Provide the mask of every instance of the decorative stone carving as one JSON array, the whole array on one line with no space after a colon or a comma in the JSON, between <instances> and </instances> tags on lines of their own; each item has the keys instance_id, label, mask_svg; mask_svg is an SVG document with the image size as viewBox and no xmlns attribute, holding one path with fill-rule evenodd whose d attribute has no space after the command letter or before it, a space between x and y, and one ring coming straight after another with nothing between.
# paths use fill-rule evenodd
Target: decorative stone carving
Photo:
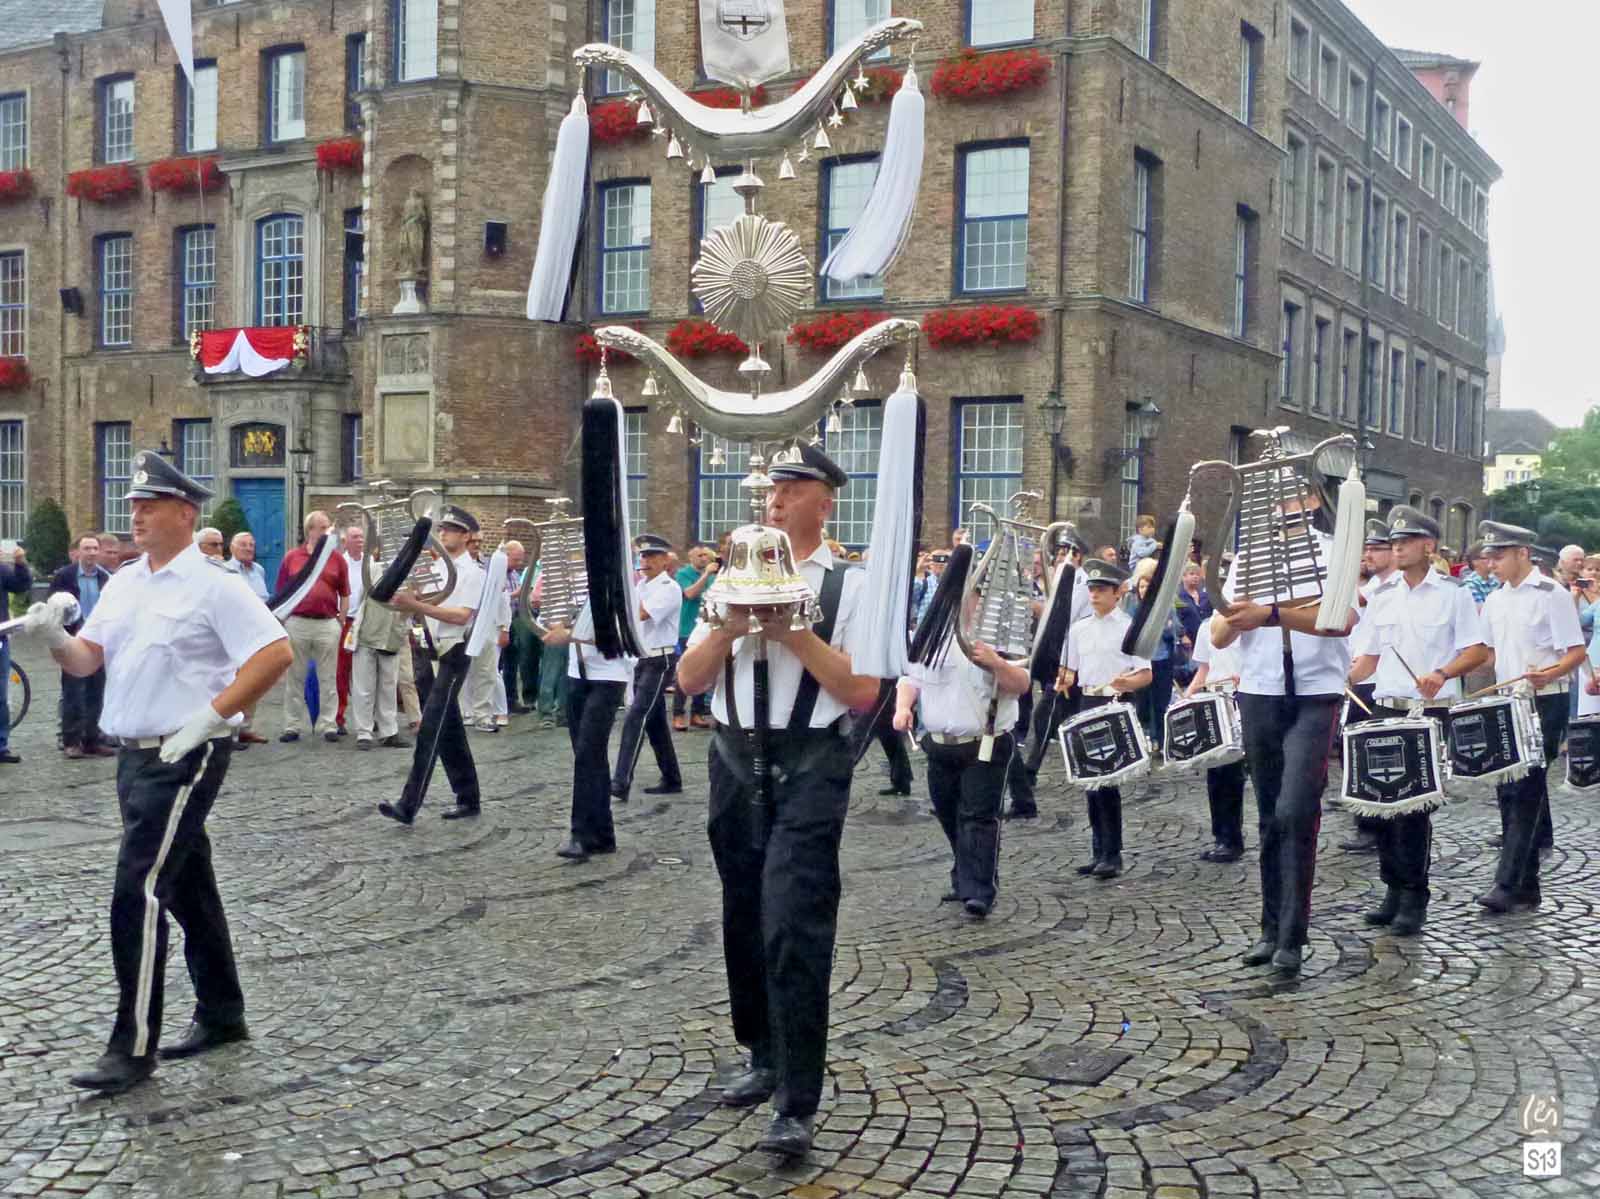
<instances>
[{"instance_id":1,"label":"decorative stone carving","mask_svg":"<svg viewBox=\"0 0 1600 1199\"><path fill-rule=\"evenodd\" d=\"M402 212L395 259L396 271L400 286L400 299L392 313L399 315L419 314L426 311L426 306L418 292L418 283L426 278L428 262L427 250L429 219L427 204L420 188L413 186L409 192Z\"/></svg>"},{"instance_id":2,"label":"decorative stone carving","mask_svg":"<svg viewBox=\"0 0 1600 1199\"><path fill-rule=\"evenodd\" d=\"M430 349L428 333L409 333L385 335L382 340L381 367L380 373L387 376L428 374L430 367Z\"/></svg>"}]
</instances>

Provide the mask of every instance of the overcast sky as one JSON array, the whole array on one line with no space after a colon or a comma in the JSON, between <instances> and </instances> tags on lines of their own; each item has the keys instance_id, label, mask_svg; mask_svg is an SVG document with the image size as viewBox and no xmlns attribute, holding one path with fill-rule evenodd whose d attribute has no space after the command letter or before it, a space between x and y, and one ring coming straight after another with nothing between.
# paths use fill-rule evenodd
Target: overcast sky
<instances>
[{"instance_id":1,"label":"overcast sky","mask_svg":"<svg viewBox=\"0 0 1600 1199\"><path fill-rule=\"evenodd\" d=\"M1592 289L1600 273L1600 238L1584 216L1594 198L1582 179L1595 176L1588 148L1589 86L1597 75L1592 52L1600 36L1600 4L1592 0L1528 0L1508 7L1502 0L1344 0L1390 46L1447 53L1483 63L1470 86L1470 130L1504 171L1491 191L1489 234L1497 302L1507 333L1501 406L1535 408L1562 425L1576 425L1590 403L1600 402L1600 387L1587 362L1594 340Z\"/></svg>"}]
</instances>

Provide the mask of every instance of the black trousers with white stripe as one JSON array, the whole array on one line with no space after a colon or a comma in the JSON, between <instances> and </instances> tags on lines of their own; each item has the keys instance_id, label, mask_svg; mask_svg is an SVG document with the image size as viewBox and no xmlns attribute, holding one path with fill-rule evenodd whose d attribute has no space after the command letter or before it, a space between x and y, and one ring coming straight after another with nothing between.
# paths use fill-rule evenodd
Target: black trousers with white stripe
<instances>
[{"instance_id":1,"label":"black trousers with white stripe","mask_svg":"<svg viewBox=\"0 0 1600 1199\"><path fill-rule=\"evenodd\" d=\"M929 793L934 812L950 844L954 859L951 875L952 891L962 900L975 900L992 907L997 894L1001 815L1007 771L1014 758L1014 742L1010 732L997 736L990 761L979 761L980 742L975 741L958 745L942 745L928 737L922 742L926 757Z\"/></svg>"},{"instance_id":2,"label":"black trousers with white stripe","mask_svg":"<svg viewBox=\"0 0 1600 1199\"><path fill-rule=\"evenodd\" d=\"M644 736L648 736L664 785L681 785L681 773L668 722L665 688L672 676L673 660L672 656L646 656L636 663L634 675L634 693L625 717L611 789L613 794L626 798L630 789Z\"/></svg>"},{"instance_id":3,"label":"black trousers with white stripe","mask_svg":"<svg viewBox=\"0 0 1600 1199\"><path fill-rule=\"evenodd\" d=\"M169 912L183 930L186 962L197 1001L194 1020L218 1027L242 1021L244 1005L228 927L211 862L211 848L204 825L227 771L231 753L231 739L212 740L173 765L161 762L158 749L122 749L117 760L117 792L123 827L111 907L112 954L119 991L117 1012L108 1050L140 1057L156 1052L161 1029Z\"/></svg>"}]
</instances>

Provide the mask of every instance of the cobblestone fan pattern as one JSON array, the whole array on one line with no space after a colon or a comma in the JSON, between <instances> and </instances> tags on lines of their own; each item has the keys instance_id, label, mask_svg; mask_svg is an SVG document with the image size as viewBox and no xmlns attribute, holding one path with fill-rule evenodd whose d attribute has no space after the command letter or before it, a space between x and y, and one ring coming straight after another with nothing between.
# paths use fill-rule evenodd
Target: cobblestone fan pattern
<instances>
[{"instance_id":1,"label":"cobblestone fan pattern","mask_svg":"<svg viewBox=\"0 0 1600 1199\"><path fill-rule=\"evenodd\" d=\"M110 762L63 763L53 746L54 681L36 677L33 711L13 742L26 761L0 771L0 1194L283 1197L574 1196L1158 1196L1552 1196L1600 1194L1596 1145L1596 857L1600 841L1593 800L1560 792L1543 912L1496 920L1471 904L1492 873L1493 804L1465 801L1437 819L1433 904L1425 937L1398 941L1360 922L1377 891L1376 859L1339 853L1345 818L1324 821L1308 967L1298 981L1274 983L1237 960L1253 936L1258 892L1253 859L1226 866L1197 861L1207 826L1202 785L1139 787L1127 792L1128 873L1110 885L1073 874L1088 841L1081 800L1066 799L1055 767L1043 776L1041 821L1006 827L1001 898L990 920L973 924L939 901L948 859L920 782L912 799L884 798L876 747L859 772L847 832L829 1076L812 1159L788 1168L752 1149L767 1115L718 1107L716 1085L740 1063L728 1026L715 874L704 838L704 733L683 737L687 794L619 808L619 854L569 866L553 855L565 835L570 757L564 733L517 720L507 733L473 736L487 800L477 823L441 823L439 790L411 831L383 822L373 804L396 793L409 755L315 742L254 748L237 758L210 826L244 979L254 1040L161 1068L152 1082L114 1099L86 1098L65 1080L99 1054L115 1002L105 923L117 834ZM1560 1095L1566 1156L1561 1180L1522 1179L1518 1108L1534 1091ZM191 997L174 931L166 1034L181 1034Z\"/></svg>"}]
</instances>

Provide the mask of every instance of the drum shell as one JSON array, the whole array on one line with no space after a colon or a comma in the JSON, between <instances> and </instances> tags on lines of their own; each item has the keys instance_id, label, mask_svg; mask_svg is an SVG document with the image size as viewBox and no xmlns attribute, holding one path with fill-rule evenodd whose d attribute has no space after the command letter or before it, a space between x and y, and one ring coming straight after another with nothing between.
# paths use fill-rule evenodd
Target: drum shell
<instances>
[{"instance_id":1,"label":"drum shell","mask_svg":"<svg viewBox=\"0 0 1600 1199\"><path fill-rule=\"evenodd\" d=\"M1342 733L1343 777L1339 805L1360 815L1388 818L1437 808L1446 800L1444 734L1439 720L1425 715L1368 720L1345 727Z\"/></svg>"},{"instance_id":2,"label":"drum shell","mask_svg":"<svg viewBox=\"0 0 1600 1199\"><path fill-rule=\"evenodd\" d=\"M1101 705L1073 716L1061 724L1058 735L1064 758L1069 785L1088 790L1110 787L1148 773L1151 765L1148 741L1133 706L1116 702Z\"/></svg>"},{"instance_id":3,"label":"drum shell","mask_svg":"<svg viewBox=\"0 0 1600 1199\"><path fill-rule=\"evenodd\" d=\"M1542 731L1533 697L1514 693L1455 705L1444 716L1445 779L1451 790L1523 778L1535 765L1543 765Z\"/></svg>"},{"instance_id":4,"label":"drum shell","mask_svg":"<svg viewBox=\"0 0 1600 1199\"><path fill-rule=\"evenodd\" d=\"M1236 702L1231 695L1218 691L1206 691L1170 705L1164 719L1163 772L1210 770L1242 760L1244 756L1243 733Z\"/></svg>"},{"instance_id":5,"label":"drum shell","mask_svg":"<svg viewBox=\"0 0 1600 1199\"><path fill-rule=\"evenodd\" d=\"M1588 790L1600 786L1600 713L1583 715L1573 718L1568 727L1567 742L1567 784L1575 790Z\"/></svg>"}]
</instances>

